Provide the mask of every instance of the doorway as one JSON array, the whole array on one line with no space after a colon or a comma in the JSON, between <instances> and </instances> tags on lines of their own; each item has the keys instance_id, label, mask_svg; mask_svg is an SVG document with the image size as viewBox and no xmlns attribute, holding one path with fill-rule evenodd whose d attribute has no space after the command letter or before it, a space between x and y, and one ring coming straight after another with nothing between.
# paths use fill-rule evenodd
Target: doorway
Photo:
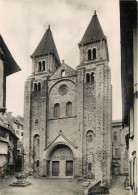
<instances>
[{"instance_id":1,"label":"doorway","mask_svg":"<svg viewBox=\"0 0 138 195\"><path fill-rule=\"evenodd\" d=\"M73 174L73 161L66 161L66 176L72 176Z\"/></svg>"},{"instance_id":2,"label":"doorway","mask_svg":"<svg viewBox=\"0 0 138 195\"><path fill-rule=\"evenodd\" d=\"M52 164L52 176L59 176L59 161L53 161Z\"/></svg>"}]
</instances>

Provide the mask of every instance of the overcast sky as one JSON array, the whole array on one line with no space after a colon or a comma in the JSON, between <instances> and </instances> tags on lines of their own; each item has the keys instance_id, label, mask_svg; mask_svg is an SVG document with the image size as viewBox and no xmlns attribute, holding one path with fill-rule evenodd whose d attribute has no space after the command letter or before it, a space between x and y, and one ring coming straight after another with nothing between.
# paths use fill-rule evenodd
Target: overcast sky
<instances>
[{"instance_id":1,"label":"overcast sky","mask_svg":"<svg viewBox=\"0 0 138 195\"><path fill-rule=\"evenodd\" d=\"M37 46L46 30L50 24L53 35L60 58L65 60L65 63L74 68L79 64L79 50L78 45L94 13L95 9L104 33L107 37L110 61L109 64L111 71L113 94L112 103L113 101L113 119L121 119L121 94L120 71L120 41L119 10L119 0L0 0L0 32L4 40L17 63L21 67L22 71L12 75L7 78L7 109L15 115L19 115L23 116L24 102L24 84L27 78L31 74L32 62L30 56Z\"/></svg>"}]
</instances>

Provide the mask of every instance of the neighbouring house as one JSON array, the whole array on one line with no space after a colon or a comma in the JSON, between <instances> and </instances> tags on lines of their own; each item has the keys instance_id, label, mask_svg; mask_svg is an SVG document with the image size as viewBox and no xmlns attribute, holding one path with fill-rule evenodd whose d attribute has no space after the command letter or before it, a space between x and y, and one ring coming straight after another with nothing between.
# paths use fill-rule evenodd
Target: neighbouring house
<instances>
[{"instance_id":1,"label":"neighbouring house","mask_svg":"<svg viewBox=\"0 0 138 195\"><path fill-rule=\"evenodd\" d=\"M59 57L50 27L49 26L40 42L31 57L32 59L32 74L25 83L24 128L24 140L23 138L25 153L25 167L26 171L37 173L43 176L60 178L79 177L83 177L92 179L96 181L100 181L106 185L110 185L111 177L112 155L111 128L112 130L112 97L110 68L108 64L109 60L107 39L103 32L96 13L95 11L79 45L80 57L80 63L75 70L63 62L61 64Z\"/></svg>"},{"instance_id":2,"label":"neighbouring house","mask_svg":"<svg viewBox=\"0 0 138 195\"><path fill-rule=\"evenodd\" d=\"M129 171L128 153L128 150L126 144L126 135L127 135L129 130L128 126L126 126L122 127L122 121L116 120L117 121L112 121L112 171L113 175L128 175Z\"/></svg>"},{"instance_id":3,"label":"neighbouring house","mask_svg":"<svg viewBox=\"0 0 138 195\"><path fill-rule=\"evenodd\" d=\"M19 115L16 117L12 115L12 112L5 112L1 117L4 122L8 128L9 126L10 130L11 128L13 132L18 138L17 145L17 170L21 170L23 158L22 159L23 155L23 127L24 119L20 116Z\"/></svg>"},{"instance_id":4,"label":"neighbouring house","mask_svg":"<svg viewBox=\"0 0 138 195\"><path fill-rule=\"evenodd\" d=\"M15 163L17 151L17 140L18 140L17 136L13 133L12 129L8 128L1 118L2 114L6 111L6 77L12 74L21 70L13 58L1 35L0 36L0 175L5 174L7 170L8 171L14 171L15 167Z\"/></svg>"},{"instance_id":5,"label":"neighbouring house","mask_svg":"<svg viewBox=\"0 0 138 195\"><path fill-rule=\"evenodd\" d=\"M120 0L120 19L121 41L121 74L122 96L122 120L123 126L128 125L129 129L129 133L126 136L126 142L129 153L129 175L130 195L134 195L138 194L138 2L135 0L128 1L124 0Z\"/></svg>"}]
</instances>

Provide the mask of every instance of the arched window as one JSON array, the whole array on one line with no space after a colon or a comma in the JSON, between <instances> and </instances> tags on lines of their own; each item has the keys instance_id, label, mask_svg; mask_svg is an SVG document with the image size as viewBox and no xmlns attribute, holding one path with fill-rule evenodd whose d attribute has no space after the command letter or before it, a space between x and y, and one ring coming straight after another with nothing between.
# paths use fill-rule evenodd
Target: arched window
<instances>
[{"instance_id":1,"label":"arched window","mask_svg":"<svg viewBox=\"0 0 138 195\"><path fill-rule=\"evenodd\" d=\"M88 53L88 60L91 60L91 50L89 48Z\"/></svg>"},{"instance_id":2,"label":"arched window","mask_svg":"<svg viewBox=\"0 0 138 195\"><path fill-rule=\"evenodd\" d=\"M39 146L39 138L37 138L36 142L36 146Z\"/></svg>"},{"instance_id":3,"label":"arched window","mask_svg":"<svg viewBox=\"0 0 138 195\"><path fill-rule=\"evenodd\" d=\"M115 157L118 157L119 156L119 152L117 147L115 150Z\"/></svg>"},{"instance_id":4,"label":"arched window","mask_svg":"<svg viewBox=\"0 0 138 195\"><path fill-rule=\"evenodd\" d=\"M38 86L38 91L42 90L41 89L41 83L39 81Z\"/></svg>"},{"instance_id":5,"label":"arched window","mask_svg":"<svg viewBox=\"0 0 138 195\"><path fill-rule=\"evenodd\" d=\"M86 75L86 82L90 82L90 76L88 72Z\"/></svg>"},{"instance_id":6,"label":"arched window","mask_svg":"<svg viewBox=\"0 0 138 195\"><path fill-rule=\"evenodd\" d=\"M91 82L94 82L94 72L92 72L91 75Z\"/></svg>"},{"instance_id":7,"label":"arched window","mask_svg":"<svg viewBox=\"0 0 138 195\"><path fill-rule=\"evenodd\" d=\"M90 142L94 141L91 139L93 138L91 133L88 137L88 141Z\"/></svg>"},{"instance_id":8,"label":"arched window","mask_svg":"<svg viewBox=\"0 0 138 195\"><path fill-rule=\"evenodd\" d=\"M71 102L67 102L66 107L66 116L71 116L72 114L72 103Z\"/></svg>"},{"instance_id":9,"label":"arched window","mask_svg":"<svg viewBox=\"0 0 138 195\"><path fill-rule=\"evenodd\" d=\"M37 91L37 83L34 83L34 91Z\"/></svg>"},{"instance_id":10,"label":"arched window","mask_svg":"<svg viewBox=\"0 0 138 195\"><path fill-rule=\"evenodd\" d=\"M42 70L41 67L41 61L39 62L39 66L38 70L41 71Z\"/></svg>"},{"instance_id":11,"label":"arched window","mask_svg":"<svg viewBox=\"0 0 138 195\"><path fill-rule=\"evenodd\" d=\"M38 126L38 119L36 119L35 122L35 126Z\"/></svg>"},{"instance_id":12,"label":"arched window","mask_svg":"<svg viewBox=\"0 0 138 195\"><path fill-rule=\"evenodd\" d=\"M60 104L58 103L57 102L54 106L54 117L59 117L60 115Z\"/></svg>"},{"instance_id":13,"label":"arched window","mask_svg":"<svg viewBox=\"0 0 138 195\"><path fill-rule=\"evenodd\" d=\"M61 77L65 77L65 70L62 70L61 73Z\"/></svg>"},{"instance_id":14,"label":"arched window","mask_svg":"<svg viewBox=\"0 0 138 195\"><path fill-rule=\"evenodd\" d=\"M88 171L91 171L92 167L92 164L90 163L88 163Z\"/></svg>"},{"instance_id":15,"label":"arched window","mask_svg":"<svg viewBox=\"0 0 138 195\"><path fill-rule=\"evenodd\" d=\"M96 59L96 48L94 48L93 51L93 59Z\"/></svg>"},{"instance_id":16,"label":"arched window","mask_svg":"<svg viewBox=\"0 0 138 195\"><path fill-rule=\"evenodd\" d=\"M93 138L94 140L94 132L92 130L88 130L86 134L86 138L88 143L90 143L94 141Z\"/></svg>"},{"instance_id":17,"label":"arched window","mask_svg":"<svg viewBox=\"0 0 138 195\"><path fill-rule=\"evenodd\" d=\"M45 71L45 61L43 61L43 71Z\"/></svg>"},{"instance_id":18,"label":"arched window","mask_svg":"<svg viewBox=\"0 0 138 195\"><path fill-rule=\"evenodd\" d=\"M117 132L115 130L114 135L114 140L117 140Z\"/></svg>"}]
</instances>

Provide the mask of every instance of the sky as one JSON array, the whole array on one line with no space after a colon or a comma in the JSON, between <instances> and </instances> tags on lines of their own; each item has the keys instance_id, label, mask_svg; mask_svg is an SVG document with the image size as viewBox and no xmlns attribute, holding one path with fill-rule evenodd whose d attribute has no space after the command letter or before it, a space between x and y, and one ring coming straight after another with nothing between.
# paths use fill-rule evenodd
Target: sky
<instances>
[{"instance_id":1,"label":"sky","mask_svg":"<svg viewBox=\"0 0 138 195\"><path fill-rule=\"evenodd\" d=\"M19 115L23 116L24 112L24 85L27 78L31 74L32 68L32 61L30 56L36 48L50 23L50 26L61 61L64 59L65 63L74 68L79 64L79 50L78 45L93 15L95 9L104 33L107 38L110 62L108 63L111 68L112 98L112 116L113 120L122 119L121 96L120 53L120 38L119 5L119 0L46 0L0 0L0 32L11 53L15 60L22 70L19 72L7 77L7 93L6 97L7 111L12 112L14 116Z\"/></svg>"}]
</instances>

